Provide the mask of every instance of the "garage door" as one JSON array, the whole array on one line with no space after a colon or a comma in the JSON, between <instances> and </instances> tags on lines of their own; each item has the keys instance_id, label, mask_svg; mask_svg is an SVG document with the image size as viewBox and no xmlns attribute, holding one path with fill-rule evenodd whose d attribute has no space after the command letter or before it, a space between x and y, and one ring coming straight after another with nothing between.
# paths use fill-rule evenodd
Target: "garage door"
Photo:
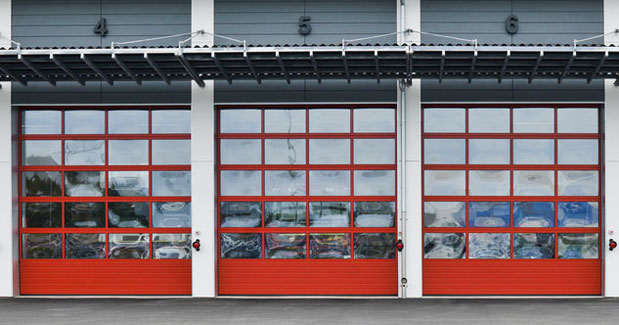
<instances>
[{"instance_id":1,"label":"garage door","mask_svg":"<svg viewBox=\"0 0 619 325\"><path fill-rule=\"evenodd\" d=\"M543 105L496 106L432 105L423 108L423 223L424 227L423 294L428 295L509 295L528 294L599 295L601 291L600 223L600 160L599 107L588 105Z\"/></svg>"},{"instance_id":2,"label":"garage door","mask_svg":"<svg viewBox=\"0 0 619 325\"><path fill-rule=\"evenodd\" d=\"M282 294L289 295L397 295L397 266L394 246L396 239L396 127L394 106L371 106L219 107L218 153L219 161L218 212L219 232L218 291L220 295Z\"/></svg>"},{"instance_id":3,"label":"garage door","mask_svg":"<svg viewBox=\"0 0 619 325\"><path fill-rule=\"evenodd\" d=\"M20 113L20 216L20 294L115 294L191 294L191 265L190 236L191 226L190 197L190 110L177 108L154 109L138 108L83 108L61 109L47 107L22 109Z\"/></svg>"}]
</instances>

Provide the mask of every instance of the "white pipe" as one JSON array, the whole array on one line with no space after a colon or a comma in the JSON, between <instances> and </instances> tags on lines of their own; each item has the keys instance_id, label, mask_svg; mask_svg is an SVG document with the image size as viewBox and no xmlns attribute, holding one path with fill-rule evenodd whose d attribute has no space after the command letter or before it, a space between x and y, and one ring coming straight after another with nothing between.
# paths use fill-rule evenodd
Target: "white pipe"
<instances>
[{"instance_id":1,"label":"white pipe","mask_svg":"<svg viewBox=\"0 0 619 325\"><path fill-rule=\"evenodd\" d=\"M400 255L401 271L400 285L402 289L402 297L404 300L407 296L407 284L401 282L402 280L407 278L406 265L406 251L407 247L406 234L406 85L403 83L399 83L400 97L400 116L401 136L401 183L400 181L401 192L400 196L401 200L400 207L400 222L401 236L400 240L405 244L404 249ZM406 33L404 33L406 25L405 4L405 0L401 0L400 5L400 30L402 33L400 34L401 44L407 41Z\"/></svg>"}]
</instances>

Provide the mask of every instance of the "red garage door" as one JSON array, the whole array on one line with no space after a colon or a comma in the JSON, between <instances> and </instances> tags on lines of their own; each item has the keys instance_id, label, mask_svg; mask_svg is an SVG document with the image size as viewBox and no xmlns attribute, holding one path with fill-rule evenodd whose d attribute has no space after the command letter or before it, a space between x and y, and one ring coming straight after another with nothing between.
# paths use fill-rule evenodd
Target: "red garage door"
<instances>
[{"instance_id":1,"label":"red garage door","mask_svg":"<svg viewBox=\"0 0 619 325\"><path fill-rule=\"evenodd\" d=\"M395 210L396 186L396 127L394 106L368 106L223 107L219 109L218 154L218 214L219 230L218 293L222 295L280 294L293 295L397 295L397 266L394 245L396 237Z\"/></svg>"},{"instance_id":2,"label":"red garage door","mask_svg":"<svg viewBox=\"0 0 619 325\"><path fill-rule=\"evenodd\" d=\"M526 294L601 295L600 221L600 160L599 107L592 105L544 105L506 106L426 105L423 110L423 219L424 229L423 294L428 295L508 295Z\"/></svg>"},{"instance_id":3,"label":"red garage door","mask_svg":"<svg viewBox=\"0 0 619 325\"><path fill-rule=\"evenodd\" d=\"M191 294L191 269L190 232L191 228L190 193L190 110L177 108L82 108L60 109L45 107L20 110L20 290L21 294L115 294Z\"/></svg>"}]
</instances>

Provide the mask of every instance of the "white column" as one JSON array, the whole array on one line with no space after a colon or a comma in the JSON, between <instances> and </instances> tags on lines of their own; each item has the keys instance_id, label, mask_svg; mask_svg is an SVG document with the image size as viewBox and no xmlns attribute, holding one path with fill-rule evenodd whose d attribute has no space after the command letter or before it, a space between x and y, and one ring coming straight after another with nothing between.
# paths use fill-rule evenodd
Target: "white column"
<instances>
[{"instance_id":1,"label":"white column","mask_svg":"<svg viewBox=\"0 0 619 325\"><path fill-rule=\"evenodd\" d=\"M192 295L196 297L215 297L216 291L216 256L215 192L214 141L214 81L205 81L205 87L201 88L195 82L191 82L192 135L192 224L193 240L199 239L202 247L199 252L194 251L192 259ZM202 30L212 33L214 32L214 0L192 0L192 31ZM213 37L209 34L204 34L192 39L192 45L209 46L213 44Z\"/></svg>"},{"instance_id":2,"label":"white column","mask_svg":"<svg viewBox=\"0 0 619 325\"><path fill-rule=\"evenodd\" d=\"M401 232L403 225L406 229L404 241L405 267L400 266L401 277L407 277L407 288L400 288L400 295L409 298L422 297L422 250L423 242L422 238L421 209L421 145L420 116L421 112L420 79L414 79L413 84L405 89L405 108L402 104L402 97L398 88L398 110L401 126L400 130L404 129L406 136L406 145L404 155L400 151L399 159L404 158L404 162L399 160L399 169L405 167L405 179L400 181L405 185L405 195L400 197L399 206L401 213L405 211L405 224L400 226ZM401 0L396 0L398 11L398 30L411 29L420 31L420 0L405 0L404 13L402 14ZM420 37L419 33L401 34L398 38L398 43L407 42L420 43ZM406 109L404 122L400 119L402 109Z\"/></svg>"},{"instance_id":3,"label":"white column","mask_svg":"<svg viewBox=\"0 0 619 325\"><path fill-rule=\"evenodd\" d=\"M16 203L14 196L18 194L13 191L13 161L12 147L13 137L11 97L11 82L0 82L0 91L0 297L11 297L18 294L18 242L17 216L13 208ZM0 0L0 32L3 37L0 41L0 47L8 48L12 45L5 38L11 39L12 0Z\"/></svg>"},{"instance_id":4,"label":"white column","mask_svg":"<svg viewBox=\"0 0 619 325\"><path fill-rule=\"evenodd\" d=\"M605 190L604 194L605 206L604 214L605 220L603 229L606 233L601 237L604 262L604 295L611 297L619 297L619 279L616 275L619 270L619 250L608 251L608 240L611 238L619 242L619 196L619 87L614 85L614 80L605 80L605 108L604 131L605 147L604 176ZM604 0L604 32L612 31L619 27L619 1L613 0ZM615 34L605 36L605 43L619 45L619 35Z\"/></svg>"}]
</instances>

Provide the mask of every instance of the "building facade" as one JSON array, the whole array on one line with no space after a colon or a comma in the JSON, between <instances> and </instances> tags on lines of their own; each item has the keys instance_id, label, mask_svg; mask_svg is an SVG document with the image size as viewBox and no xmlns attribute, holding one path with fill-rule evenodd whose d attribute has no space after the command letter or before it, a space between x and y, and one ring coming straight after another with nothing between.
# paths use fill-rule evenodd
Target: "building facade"
<instances>
[{"instance_id":1,"label":"building facade","mask_svg":"<svg viewBox=\"0 0 619 325\"><path fill-rule=\"evenodd\" d=\"M275 1L205 0L0 0L0 45L8 56L17 46L15 59L42 78L36 82L0 53L0 124L0 231L0 296L59 295L181 295L198 297L287 295L388 296L407 298L447 295L516 295L619 296L619 283L607 275L619 269L619 252L613 251L618 207L613 198L619 187L613 180L619 176L619 112L619 88L615 84L614 47L619 41L619 4L612 0L468 0L279 0ZM421 44L438 55L434 78L415 71L412 44ZM212 55L213 78L191 49L246 50L234 61ZM407 77L392 77L397 61L377 51L408 45ZM356 43L373 50L377 74L362 77L360 55L345 50ZM159 50L178 47L177 57L192 79L165 72L171 65ZM334 74L335 64L313 51L340 47L345 74ZM295 61L294 48L310 49L306 67L315 71L314 78L299 77L306 66ZM465 73L453 72L465 61L449 56L460 48L473 49ZM551 60L572 45L557 77L551 77ZM274 74L259 60L247 47L272 53ZM110 49L116 74L96 53ZM538 48L532 60L513 54L523 48ZM65 80L43 66L48 62L75 80ZM490 52L505 56L492 71ZM531 70L527 78L516 77L520 66ZM244 68L255 78L238 78Z\"/></svg>"}]
</instances>

